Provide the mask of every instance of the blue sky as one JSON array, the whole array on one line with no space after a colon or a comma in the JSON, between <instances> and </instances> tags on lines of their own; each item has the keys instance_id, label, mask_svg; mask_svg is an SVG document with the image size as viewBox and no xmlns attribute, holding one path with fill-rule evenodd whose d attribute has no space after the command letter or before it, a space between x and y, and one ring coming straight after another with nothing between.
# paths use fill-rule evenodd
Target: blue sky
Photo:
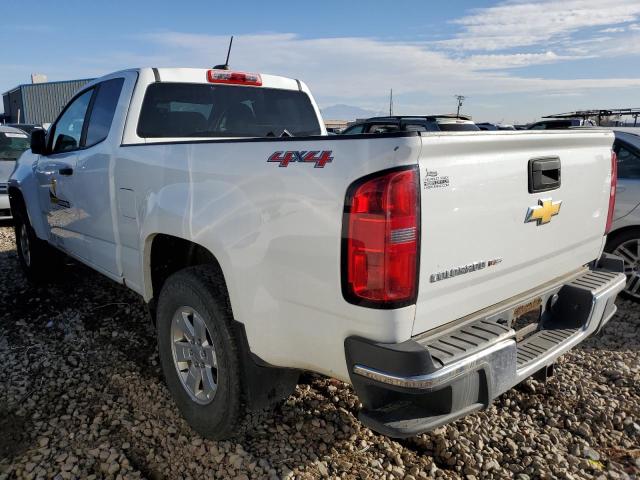
<instances>
[{"instance_id":1,"label":"blue sky","mask_svg":"<svg viewBox=\"0 0 640 480\"><path fill-rule=\"evenodd\" d=\"M479 120L518 122L532 121L542 115L584 108L640 107L640 0L455 1L441 2L398 0L391 2L243 2L84 1L32 2L28 12L20 2L4 2L2 7L3 27L0 31L0 93L28 81L32 72L46 73L51 80L93 77L115 70L138 66L209 66L223 61L229 34L236 35L231 63L234 68L298 77L308 83L322 108L343 104L376 112L387 109L389 88L393 88L396 114L443 113L455 109L454 93L468 96L462 111Z\"/></svg>"}]
</instances>

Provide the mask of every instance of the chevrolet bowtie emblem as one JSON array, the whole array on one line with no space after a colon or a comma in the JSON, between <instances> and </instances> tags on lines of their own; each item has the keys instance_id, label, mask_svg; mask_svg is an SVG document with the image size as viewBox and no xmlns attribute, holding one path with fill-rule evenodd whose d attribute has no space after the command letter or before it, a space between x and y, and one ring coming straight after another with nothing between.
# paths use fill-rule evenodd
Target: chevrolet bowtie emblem
<instances>
[{"instance_id":1,"label":"chevrolet bowtie emblem","mask_svg":"<svg viewBox=\"0 0 640 480\"><path fill-rule=\"evenodd\" d=\"M525 223L535 221L537 221L537 225L545 224L550 222L553 216L558 215L562 202L563 201L553 201L549 198L547 199L540 199L537 206L529 207L526 217Z\"/></svg>"}]
</instances>

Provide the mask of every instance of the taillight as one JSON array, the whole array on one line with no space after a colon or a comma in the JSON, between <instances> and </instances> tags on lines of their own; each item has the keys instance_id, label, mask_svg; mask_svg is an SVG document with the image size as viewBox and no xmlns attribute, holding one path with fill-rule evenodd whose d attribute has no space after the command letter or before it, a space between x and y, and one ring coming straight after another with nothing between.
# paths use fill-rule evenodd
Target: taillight
<instances>
[{"instance_id":1,"label":"taillight","mask_svg":"<svg viewBox=\"0 0 640 480\"><path fill-rule=\"evenodd\" d=\"M261 75L255 73L237 72L226 70L214 70L207 70L207 80L212 83L235 84L239 85L260 86L262 85Z\"/></svg>"},{"instance_id":2,"label":"taillight","mask_svg":"<svg viewBox=\"0 0 640 480\"><path fill-rule=\"evenodd\" d=\"M413 167L386 171L372 177L367 177L353 184L348 191L345 206L343 253L343 292L346 299L352 303L372 307L392 308L415 303L417 287L419 240L419 206L418 169Z\"/></svg>"},{"instance_id":3,"label":"taillight","mask_svg":"<svg viewBox=\"0 0 640 480\"><path fill-rule=\"evenodd\" d=\"M606 227L605 231L605 235L609 233L612 227L614 216L616 198L617 180L617 157L616 153L612 150L611 157L611 177L610 192L608 213Z\"/></svg>"}]
</instances>

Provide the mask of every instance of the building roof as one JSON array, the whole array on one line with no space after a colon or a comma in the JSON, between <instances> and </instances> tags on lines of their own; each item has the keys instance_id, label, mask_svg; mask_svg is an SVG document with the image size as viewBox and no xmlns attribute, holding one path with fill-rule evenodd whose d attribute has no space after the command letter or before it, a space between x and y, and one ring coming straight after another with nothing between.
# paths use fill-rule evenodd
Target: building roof
<instances>
[{"instance_id":1,"label":"building roof","mask_svg":"<svg viewBox=\"0 0 640 480\"><path fill-rule=\"evenodd\" d=\"M6 95L22 88L34 87L41 86L56 84L62 84L78 82L88 82L94 80L94 78L83 78L85 79L64 80L60 81L56 81L36 83L31 83L21 84L9 90L5 91L2 95Z\"/></svg>"}]
</instances>

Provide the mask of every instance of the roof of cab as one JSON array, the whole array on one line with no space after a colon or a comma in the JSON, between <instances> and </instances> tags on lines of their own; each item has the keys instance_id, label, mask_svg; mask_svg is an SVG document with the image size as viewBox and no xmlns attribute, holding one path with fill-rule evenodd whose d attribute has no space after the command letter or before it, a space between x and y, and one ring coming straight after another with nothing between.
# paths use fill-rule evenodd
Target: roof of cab
<instances>
[{"instance_id":1,"label":"roof of cab","mask_svg":"<svg viewBox=\"0 0 640 480\"><path fill-rule=\"evenodd\" d=\"M159 82L202 83L209 83L207 77L207 72L213 69L197 68L153 68L154 74ZM292 90L302 90L301 85L298 80L285 77L255 72L250 72L259 74L262 80L262 87ZM231 69L231 71L243 71Z\"/></svg>"},{"instance_id":2,"label":"roof of cab","mask_svg":"<svg viewBox=\"0 0 640 480\"><path fill-rule=\"evenodd\" d=\"M212 68L180 68L158 67L141 67L122 70L110 73L102 77L96 79L86 84L83 88L87 88L104 80L126 72L146 73L158 82L195 83L209 83L207 73ZM262 81L262 87L290 90L308 91L305 84L299 80L285 77L255 72L250 72L259 74ZM230 69L231 72L246 72L248 71Z\"/></svg>"}]
</instances>

